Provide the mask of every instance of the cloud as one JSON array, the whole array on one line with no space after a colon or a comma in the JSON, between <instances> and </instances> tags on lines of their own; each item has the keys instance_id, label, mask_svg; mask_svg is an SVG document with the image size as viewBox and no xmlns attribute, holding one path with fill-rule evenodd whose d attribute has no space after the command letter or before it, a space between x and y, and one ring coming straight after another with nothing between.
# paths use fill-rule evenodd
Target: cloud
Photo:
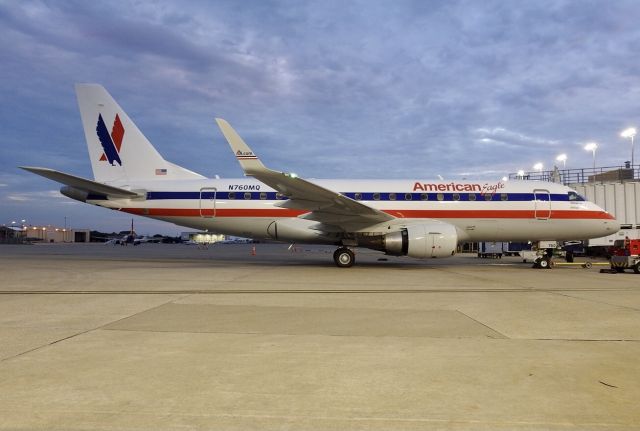
<instances>
[{"instance_id":1,"label":"cloud","mask_svg":"<svg viewBox=\"0 0 640 431\"><path fill-rule=\"evenodd\" d=\"M7 194L3 197L7 200L17 202L22 202L37 201L40 203L44 203L48 201L55 200L61 200L65 198L60 194L58 190L50 190L48 191L27 192L17 193L13 193Z\"/></svg>"},{"instance_id":2,"label":"cloud","mask_svg":"<svg viewBox=\"0 0 640 431\"><path fill-rule=\"evenodd\" d=\"M514 148L523 147L527 148L534 146L538 148L547 147L557 147L560 143L559 141L555 140L532 136L517 132L508 130L501 127L496 127L494 128L479 128L474 131L476 135L476 141L482 144L504 146Z\"/></svg>"}]
</instances>

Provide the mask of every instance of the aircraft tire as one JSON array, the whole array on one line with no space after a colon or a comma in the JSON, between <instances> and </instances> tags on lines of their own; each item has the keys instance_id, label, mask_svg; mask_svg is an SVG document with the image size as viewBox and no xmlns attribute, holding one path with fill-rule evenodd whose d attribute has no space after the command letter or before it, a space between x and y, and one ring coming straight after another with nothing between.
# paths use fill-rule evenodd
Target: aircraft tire
<instances>
[{"instance_id":1,"label":"aircraft tire","mask_svg":"<svg viewBox=\"0 0 640 431\"><path fill-rule=\"evenodd\" d=\"M639 274L640 274L640 262L636 263L633 267L633 269L634 273Z\"/></svg>"},{"instance_id":2,"label":"aircraft tire","mask_svg":"<svg viewBox=\"0 0 640 431\"><path fill-rule=\"evenodd\" d=\"M550 260L545 257L546 258L541 258L538 263L540 269L549 269L550 267Z\"/></svg>"},{"instance_id":3,"label":"aircraft tire","mask_svg":"<svg viewBox=\"0 0 640 431\"><path fill-rule=\"evenodd\" d=\"M574 253L571 251L567 251L566 254L565 258L566 262L571 263L575 262L574 261Z\"/></svg>"},{"instance_id":4,"label":"aircraft tire","mask_svg":"<svg viewBox=\"0 0 640 431\"><path fill-rule=\"evenodd\" d=\"M349 248L343 247L336 250L333 255L334 261L337 266L341 268L347 268L353 266L355 260L355 256L353 252Z\"/></svg>"}]
</instances>

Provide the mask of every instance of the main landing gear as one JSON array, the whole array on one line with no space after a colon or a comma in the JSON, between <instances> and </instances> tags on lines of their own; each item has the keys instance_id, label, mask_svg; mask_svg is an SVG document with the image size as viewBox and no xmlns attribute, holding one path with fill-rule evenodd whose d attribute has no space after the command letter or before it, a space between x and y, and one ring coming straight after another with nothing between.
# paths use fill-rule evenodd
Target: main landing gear
<instances>
[{"instance_id":1,"label":"main landing gear","mask_svg":"<svg viewBox=\"0 0 640 431\"><path fill-rule=\"evenodd\" d=\"M355 260L355 256L352 250L345 247L341 247L336 250L333 255L334 261L337 266L341 268L347 268L353 266Z\"/></svg>"}]
</instances>

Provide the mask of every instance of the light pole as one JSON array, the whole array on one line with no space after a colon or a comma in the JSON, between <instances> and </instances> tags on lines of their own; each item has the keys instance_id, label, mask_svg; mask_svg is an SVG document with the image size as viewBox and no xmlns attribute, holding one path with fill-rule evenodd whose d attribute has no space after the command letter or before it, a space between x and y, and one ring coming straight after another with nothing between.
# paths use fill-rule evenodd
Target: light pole
<instances>
[{"instance_id":1,"label":"light pole","mask_svg":"<svg viewBox=\"0 0 640 431\"><path fill-rule=\"evenodd\" d=\"M564 163L563 164L563 169L566 169L566 165L567 155L563 153L564 154L561 154L556 157L556 161Z\"/></svg>"},{"instance_id":2,"label":"light pole","mask_svg":"<svg viewBox=\"0 0 640 431\"><path fill-rule=\"evenodd\" d=\"M631 166L633 170L634 162L634 138L636 134L636 129L632 127L621 132L620 136L623 138L630 138L631 142Z\"/></svg>"},{"instance_id":3,"label":"light pole","mask_svg":"<svg viewBox=\"0 0 640 431\"><path fill-rule=\"evenodd\" d=\"M585 145L584 149L588 151L592 151L593 159L593 164L594 174L595 172L595 156L596 150L598 147L597 143L593 142L590 142Z\"/></svg>"}]
</instances>

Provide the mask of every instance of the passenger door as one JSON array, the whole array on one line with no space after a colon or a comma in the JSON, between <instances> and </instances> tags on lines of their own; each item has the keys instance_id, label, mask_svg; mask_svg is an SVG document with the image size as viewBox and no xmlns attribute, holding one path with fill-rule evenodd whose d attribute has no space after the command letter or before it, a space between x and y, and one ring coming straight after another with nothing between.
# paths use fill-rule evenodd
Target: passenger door
<instances>
[{"instance_id":1,"label":"passenger door","mask_svg":"<svg viewBox=\"0 0 640 431\"><path fill-rule=\"evenodd\" d=\"M211 218L216 216L216 197L217 189L213 187L204 187L200 189L199 200L199 213L201 217L206 218Z\"/></svg>"},{"instance_id":2,"label":"passenger door","mask_svg":"<svg viewBox=\"0 0 640 431\"><path fill-rule=\"evenodd\" d=\"M534 189L534 218L540 220L548 220L551 216L551 202L550 191L543 189Z\"/></svg>"}]
</instances>

